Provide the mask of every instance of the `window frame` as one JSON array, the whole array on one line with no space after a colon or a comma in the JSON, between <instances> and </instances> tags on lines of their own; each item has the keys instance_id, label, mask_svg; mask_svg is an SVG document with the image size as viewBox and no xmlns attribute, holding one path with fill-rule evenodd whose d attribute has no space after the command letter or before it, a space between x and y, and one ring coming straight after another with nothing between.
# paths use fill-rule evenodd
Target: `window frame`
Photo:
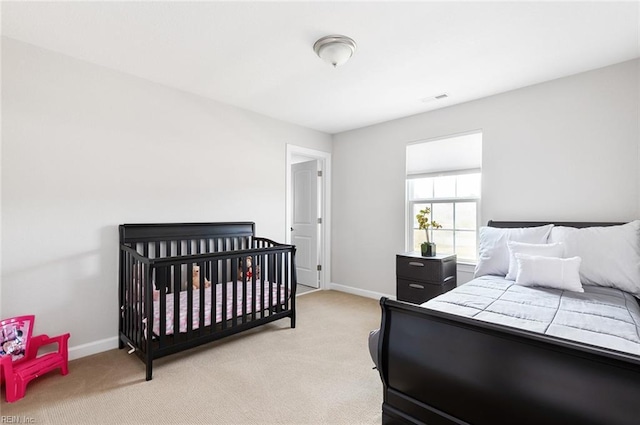
<instances>
[{"instance_id":1,"label":"window frame","mask_svg":"<svg viewBox=\"0 0 640 425\"><path fill-rule=\"evenodd\" d=\"M414 251L414 208L416 204L424 204L453 203L453 229L446 229L454 232L453 244L456 255L455 236L456 229L455 222L455 209L457 203L475 203L476 207L476 226L475 230L459 230L457 231L475 232L476 238L476 244L475 251L478 252L479 242L480 213L481 205L481 194L476 197L452 197L410 198L410 181L425 178L429 178L451 176L459 176L467 174L480 174L480 180L482 180L482 168L476 168L472 169L444 171L435 173L408 174L405 178L406 226L406 247L409 252ZM476 259L464 258L458 258L458 264L477 264L477 256ZM433 229L430 229L430 236L432 236Z\"/></svg>"}]
</instances>

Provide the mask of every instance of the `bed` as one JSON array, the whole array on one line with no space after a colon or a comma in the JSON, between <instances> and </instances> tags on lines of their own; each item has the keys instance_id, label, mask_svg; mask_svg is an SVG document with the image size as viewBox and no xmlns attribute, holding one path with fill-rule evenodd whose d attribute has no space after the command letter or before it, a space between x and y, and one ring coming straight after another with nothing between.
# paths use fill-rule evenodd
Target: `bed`
<instances>
[{"instance_id":1,"label":"bed","mask_svg":"<svg viewBox=\"0 0 640 425\"><path fill-rule=\"evenodd\" d=\"M251 222L227 222L221 223L151 224L124 224L119 226L120 240L119 253L119 348L129 348L129 353L137 355L146 365L146 380L152 380L153 360L182 351L280 319L290 318L291 328L295 328L295 298L297 282L295 270L295 247L255 236L255 224Z\"/></svg>"},{"instance_id":2,"label":"bed","mask_svg":"<svg viewBox=\"0 0 640 425\"><path fill-rule=\"evenodd\" d=\"M374 358L382 380L384 394L382 424L569 424L640 424L640 310L637 294L613 287L583 285L584 292L516 285L496 275L487 274L419 306L381 298L382 317L380 331L369 340L374 344ZM633 253L616 251L616 247L601 246L601 259L582 258L580 277L584 281L583 270L597 274L605 270L621 282L632 273L632 279L640 278L640 261L634 259L630 269L628 255L638 255L640 230L632 234ZM559 235L566 229L588 229L596 234L621 223L555 223ZM549 224L538 222L495 222L488 222L491 229L521 229ZM568 242L565 249L575 242L588 239L579 235ZM609 259L617 268L606 269ZM540 311L532 315L529 308ZM546 324L538 315L546 316ZM619 255L625 258L617 264ZM607 257L615 251L614 259Z\"/></svg>"}]
</instances>

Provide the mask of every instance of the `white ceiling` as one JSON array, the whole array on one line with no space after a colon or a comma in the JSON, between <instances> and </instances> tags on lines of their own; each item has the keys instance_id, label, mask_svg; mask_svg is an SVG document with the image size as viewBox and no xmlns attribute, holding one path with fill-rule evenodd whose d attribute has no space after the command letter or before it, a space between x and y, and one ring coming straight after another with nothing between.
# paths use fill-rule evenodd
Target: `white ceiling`
<instances>
[{"instance_id":1,"label":"white ceiling","mask_svg":"<svg viewBox=\"0 0 640 425\"><path fill-rule=\"evenodd\" d=\"M62 3L2 2L2 35L278 119L332 134L451 105L640 57L640 8L638 2L492 2L168 2L68 2ZM359 48L348 63L336 70L316 57L311 47L318 38L331 34L342 34L354 38ZM450 94L448 99L424 103L420 99L445 93Z\"/></svg>"}]
</instances>

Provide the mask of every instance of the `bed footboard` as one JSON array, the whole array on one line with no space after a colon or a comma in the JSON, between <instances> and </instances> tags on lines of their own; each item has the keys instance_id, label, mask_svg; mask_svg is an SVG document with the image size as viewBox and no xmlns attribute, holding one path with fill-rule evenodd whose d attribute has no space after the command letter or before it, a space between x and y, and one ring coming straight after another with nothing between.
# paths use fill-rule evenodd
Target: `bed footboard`
<instances>
[{"instance_id":1,"label":"bed footboard","mask_svg":"<svg viewBox=\"0 0 640 425\"><path fill-rule=\"evenodd\" d=\"M509 423L524 425L582 424L627 425L640 423L640 359L633 356L516 329L474 320L382 298L382 320L378 348L379 370L384 385L383 424L425 423L430 425L449 424L491 425Z\"/></svg>"}]
</instances>

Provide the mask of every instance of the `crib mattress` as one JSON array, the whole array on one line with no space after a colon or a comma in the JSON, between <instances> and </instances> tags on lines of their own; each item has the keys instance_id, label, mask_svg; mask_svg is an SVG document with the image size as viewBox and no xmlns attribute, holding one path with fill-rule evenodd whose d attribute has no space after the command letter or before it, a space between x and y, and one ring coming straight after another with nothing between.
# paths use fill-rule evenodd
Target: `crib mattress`
<instances>
[{"instance_id":1,"label":"crib mattress","mask_svg":"<svg viewBox=\"0 0 640 425\"><path fill-rule=\"evenodd\" d=\"M285 295L285 286L257 280L255 298L256 312L278 304L278 287L280 287L280 302L283 303L290 296L291 290ZM204 311L204 326L211 325L212 311L215 311L215 323L220 323L223 319L223 284L218 284L215 289L216 293L215 297L216 305L212 310L212 288L205 288ZM237 303L236 315L241 318L243 311L243 301L246 306L246 314L252 313L253 296L251 282L247 282L246 299L243 300L243 282L239 281L236 283L237 297ZM187 332L188 291L181 291L179 298L179 333ZM165 297L166 303L166 335L174 334L174 295L168 293ZM192 293L193 300L192 305L192 329L197 329L201 326L199 322L200 310L200 290L194 289ZM228 282L226 290L226 320L231 319L233 314L233 282ZM155 300L154 305L154 315L153 332L156 337L160 334L160 300ZM272 302L270 303L270 294Z\"/></svg>"}]
</instances>

